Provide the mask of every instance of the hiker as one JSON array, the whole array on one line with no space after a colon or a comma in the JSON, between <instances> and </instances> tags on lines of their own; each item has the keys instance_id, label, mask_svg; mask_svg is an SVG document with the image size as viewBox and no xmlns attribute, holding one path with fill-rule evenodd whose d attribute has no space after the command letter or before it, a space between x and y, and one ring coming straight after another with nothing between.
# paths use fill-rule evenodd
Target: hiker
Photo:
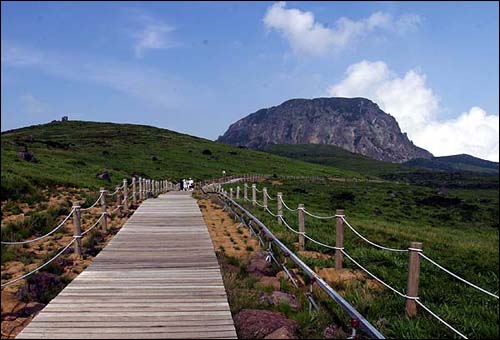
<instances>
[{"instance_id":1,"label":"hiker","mask_svg":"<svg viewBox=\"0 0 500 340\"><path fill-rule=\"evenodd\" d=\"M193 182L192 178L189 178L188 183L188 188L191 192L194 188L193 187L194 180Z\"/></svg>"},{"instance_id":2,"label":"hiker","mask_svg":"<svg viewBox=\"0 0 500 340\"><path fill-rule=\"evenodd\" d=\"M182 179L180 180L179 181L179 190L182 191L184 190L184 180Z\"/></svg>"}]
</instances>

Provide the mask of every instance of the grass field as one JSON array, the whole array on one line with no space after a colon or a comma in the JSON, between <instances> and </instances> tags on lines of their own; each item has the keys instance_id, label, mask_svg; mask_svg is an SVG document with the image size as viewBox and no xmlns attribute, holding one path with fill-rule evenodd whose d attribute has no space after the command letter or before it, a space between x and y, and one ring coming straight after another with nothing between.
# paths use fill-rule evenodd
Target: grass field
<instances>
[{"instance_id":1,"label":"grass field","mask_svg":"<svg viewBox=\"0 0 500 340\"><path fill-rule=\"evenodd\" d=\"M2 239L17 240L47 232L71 206L70 200L56 208L46 203L60 190L64 190L66 200L79 199L89 205L96 197L94 193L101 186L111 189L133 175L151 178L177 180L182 177L191 177L196 180L220 176L223 169L229 174L259 173L281 175L386 179L380 182L356 181L327 181L323 182L283 181L265 182L272 196L282 190L286 204L294 208L301 202L312 213L330 215L338 208L345 208L347 219L363 234L374 241L391 247L406 248L411 241L423 241L425 253L446 267L490 291L498 293L499 214L498 177L493 175L422 170L374 160L342 151L334 159L326 154L321 158L322 148L315 156L310 146L296 154L283 154L296 159L234 147L158 128L135 125L71 121L46 124L2 133L1 163ZM421 280L421 300L458 329L471 338L492 338L498 335L499 301L481 294L450 277L423 261ZM452 334L423 311L418 317L410 320L404 314L404 300L387 291L373 292L362 282L334 286L389 338L450 338ZM362 264L401 291L405 290L408 261L407 254L392 254L370 247L347 230L345 238L346 251ZM335 244L334 222L314 220L306 215L306 233L327 244ZM256 208L255 212L289 247L295 247L296 236L281 229L273 218ZM333 260L304 258L312 268L334 268ZM20 160L16 153L25 146L37 158L37 164ZM285 218L292 227L297 225L297 213L286 213ZM95 174L107 170L111 176L111 183L98 179ZM2 263L16 256L2 246ZM328 254L333 253L308 242L307 249ZM276 212L275 201L269 201L270 208ZM20 218L14 222L6 219L14 215ZM346 267L355 268L346 258Z\"/></svg>"},{"instance_id":2,"label":"grass field","mask_svg":"<svg viewBox=\"0 0 500 340\"><path fill-rule=\"evenodd\" d=\"M452 190L446 195L438 194L431 188L392 183L337 182L313 183L286 181L280 184L276 181L259 184L260 189L265 186L274 198L278 191L283 192L283 198L289 207L296 208L299 203L303 203L308 211L321 215L332 215L338 207L345 209L347 220L364 235L376 243L395 248L407 248L411 241L423 242L425 254L461 276L496 294L499 289L499 239L498 228L499 214L498 190ZM421 301L467 336L473 338L492 338L498 335L499 304L497 299L489 297L454 279L423 260L420 284ZM405 300L386 289L378 294L370 293L361 282L346 287L341 284L334 286L364 315L388 337L399 338L449 338L455 335L421 309L417 318L410 319L405 316L404 310ZM368 245L346 228L345 237L345 249L354 259L388 283L404 293L406 288L408 261L408 254L387 252ZM318 220L305 216L306 233L313 238L330 245L335 245L335 220ZM296 248L297 236L278 225L274 218L258 207L252 210L267 225L290 247ZM319 260L303 257L312 268L334 268L334 259ZM286 222L297 229L297 213L284 211ZM306 249L332 254L333 251L306 241ZM268 201L271 210L276 212L276 201ZM357 268L348 259L344 259L347 268ZM258 194L261 204L263 198Z\"/></svg>"}]
</instances>

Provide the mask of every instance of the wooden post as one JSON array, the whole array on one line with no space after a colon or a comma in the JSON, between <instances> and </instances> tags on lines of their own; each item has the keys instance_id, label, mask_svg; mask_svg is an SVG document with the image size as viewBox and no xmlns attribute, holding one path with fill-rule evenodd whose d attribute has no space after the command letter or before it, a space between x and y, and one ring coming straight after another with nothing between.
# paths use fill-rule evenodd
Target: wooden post
<instances>
[{"instance_id":1,"label":"wooden post","mask_svg":"<svg viewBox=\"0 0 500 340\"><path fill-rule=\"evenodd\" d=\"M304 252L305 248L305 239L304 234L305 230L304 211L304 204L299 204L298 207L298 214L299 234L299 250Z\"/></svg>"},{"instance_id":2,"label":"wooden post","mask_svg":"<svg viewBox=\"0 0 500 340\"><path fill-rule=\"evenodd\" d=\"M102 232L106 232L107 230L107 209L106 198L107 192L104 188L100 188L101 198L102 215L103 213L104 215L101 220L101 228Z\"/></svg>"},{"instance_id":3,"label":"wooden post","mask_svg":"<svg viewBox=\"0 0 500 340\"><path fill-rule=\"evenodd\" d=\"M116 186L116 201L117 207L121 206L121 197L120 186ZM118 208L118 215L121 216L121 208Z\"/></svg>"},{"instance_id":4,"label":"wooden post","mask_svg":"<svg viewBox=\"0 0 500 340\"><path fill-rule=\"evenodd\" d=\"M123 179L123 190L124 194L123 205L125 211L129 210L128 209L128 196L127 179Z\"/></svg>"},{"instance_id":5,"label":"wooden post","mask_svg":"<svg viewBox=\"0 0 500 340\"><path fill-rule=\"evenodd\" d=\"M340 209L336 209L336 215L338 215L336 218L336 247L341 248L343 248L343 239L344 223L342 218L344 215L344 210ZM336 248L335 253L335 266L336 270L341 270L343 267L343 254L341 250Z\"/></svg>"},{"instance_id":6,"label":"wooden post","mask_svg":"<svg viewBox=\"0 0 500 340\"><path fill-rule=\"evenodd\" d=\"M255 206L256 204L256 184L252 184L252 205Z\"/></svg>"},{"instance_id":7,"label":"wooden post","mask_svg":"<svg viewBox=\"0 0 500 340\"><path fill-rule=\"evenodd\" d=\"M239 199L240 197L240 186L237 186L236 191L236 199Z\"/></svg>"},{"instance_id":8,"label":"wooden post","mask_svg":"<svg viewBox=\"0 0 500 340\"><path fill-rule=\"evenodd\" d=\"M247 200L248 198L248 186L246 182L244 185L244 199Z\"/></svg>"},{"instance_id":9,"label":"wooden post","mask_svg":"<svg viewBox=\"0 0 500 340\"><path fill-rule=\"evenodd\" d=\"M263 206L264 212L267 208L267 188L264 187L262 191L263 191Z\"/></svg>"},{"instance_id":10,"label":"wooden post","mask_svg":"<svg viewBox=\"0 0 500 340\"><path fill-rule=\"evenodd\" d=\"M139 177L139 199L142 201L144 199L143 190L143 185L142 181L143 183L142 177Z\"/></svg>"},{"instance_id":11,"label":"wooden post","mask_svg":"<svg viewBox=\"0 0 500 340\"><path fill-rule=\"evenodd\" d=\"M137 198L136 185L136 181L135 177L132 177L132 187L133 201L134 205L137 204Z\"/></svg>"},{"instance_id":12,"label":"wooden post","mask_svg":"<svg viewBox=\"0 0 500 340\"><path fill-rule=\"evenodd\" d=\"M230 198L233 199L233 188L230 188Z\"/></svg>"},{"instance_id":13,"label":"wooden post","mask_svg":"<svg viewBox=\"0 0 500 340\"><path fill-rule=\"evenodd\" d=\"M411 242L409 250L409 267L407 287L407 296L412 297L418 297L419 284L420 268L420 258L419 253L422 248L422 243L418 242ZM406 312L411 318L417 314L417 305L414 299L406 299Z\"/></svg>"},{"instance_id":14,"label":"wooden post","mask_svg":"<svg viewBox=\"0 0 500 340\"><path fill-rule=\"evenodd\" d=\"M74 204L73 207L74 211L73 213L74 235L74 254L78 256L82 256L81 239L81 215L80 206Z\"/></svg>"},{"instance_id":15,"label":"wooden post","mask_svg":"<svg viewBox=\"0 0 500 340\"><path fill-rule=\"evenodd\" d=\"M277 194L277 217L278 225L282 225L282 221L281 218L283 215L282 198L282 194L283 193L279 192Z\"/></svg>"}]
</instances>

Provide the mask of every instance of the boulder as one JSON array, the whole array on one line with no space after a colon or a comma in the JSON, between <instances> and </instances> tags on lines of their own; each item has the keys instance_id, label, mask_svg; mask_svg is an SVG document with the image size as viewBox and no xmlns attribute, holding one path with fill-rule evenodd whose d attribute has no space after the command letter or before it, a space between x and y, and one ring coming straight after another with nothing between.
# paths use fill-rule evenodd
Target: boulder
<instances>
[{"instance_id":1,"label":"boulder","mask_svg":"<svg viewBox=\"0 0 500 340\"><path fill-rule=\"evenodd\" d=\"M255 252L250 259L247 268L248 272L258 277L267 276L273 275L273 269L271 263L266 262L267 252L262 251L258 252Z\"/></svg>"},{"instance_id":2,"label":"boulder","mask_svg":"<svg viewBox=\"0 0 500 340\"><path fill-rule=\"evenodd\" d=\"M265 337L264 339L296 339L297 337L292 333L290 331L287 327L281 327L274 331L270 334Z\"/></svg>"},{"instance_id":3,"label":"boulder","mask_svg":"<svg viewBox=\"0 0 500 340\"><path fill-rule=\"evenodd\" d=\"M259 299L261 303L266 303L271 305L288 304L291 308L292 310L297 311L300 307L296 297L295 295L279 291L273 291L272 293L266 294L262 294Z\"/></svg>"},{"instance_id":4,"label":"boulder","mask_svg":"<svg viewBox=\"0 0 500 340\"><path fill-rule=\"evenodd\" d=\"M295 333L298 327L298 323L294 320L287 319L282 313L264 310L258 310L246 309L239 312L234 318L235 325L239 338L249 339L256 338L263 338L270 335L274 332L281 328L285 328L290 336L295 336ZM280 333L285 332L285 330L281 330Z\"/></svg>"},{"instance_id":5,"label":"boulder","mask_svg":"<svg viewBox=\"0 0 500 340\"><path fill-rule=\"evenodd\" d=\"M275 290L279 290L281 287L280 281L278 278L269 276L263 276L265 277L261 277L259 281L256 283L256 287L264 288L268 287L272 287Z\"/></svg>"},{"instance_id":6,"label":"boulder","mask_svg":"<svg viewBox=\"0 0 500 340\"><path fill-rule=\"evenodd\" d=\"M33 155L32 153L26 150L24 150L18 152L18 158L21 160L34 163L37 163L38 161Z\"/></svg>"},{"instance_id":7,"label":"boulder","mask_svg":"<svg viewBox=\"0 0 500 340\"><path fill-rule=\"evenodd\" d=\"M342 329L339 325L333 323L329 325L324 329L323 334L324 339L344 339L348 336L347 335Z\"/></svg>"},{"instance_id":8,"label":"boulder","mask_svg":"<svg viewBox=\"0 0 500 340\"><path fill-rule=\"evenodd\" d=\"M108 171L104 171L99 173L96 175L97 178L102 179L108 182L109 184L111 181L111 176Z\"/></svg>"}]
</instances>

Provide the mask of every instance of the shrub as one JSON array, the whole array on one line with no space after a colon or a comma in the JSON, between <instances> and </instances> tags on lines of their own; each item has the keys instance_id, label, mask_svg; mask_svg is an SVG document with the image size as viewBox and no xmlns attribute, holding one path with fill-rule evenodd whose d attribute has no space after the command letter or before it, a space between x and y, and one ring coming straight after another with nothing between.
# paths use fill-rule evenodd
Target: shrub
<instances>
[{"instance_id":1,"label":"shrub","mask_svg":"<svg viewBox=\"0 0 500 340\"><path fill-rule=\"evenodd\" d=\"M32 195L36 193L36 190L33 186L30 181L20 176L11 173L5 172L7 173L2 172L1 177L1 199L4 200L10 199L14 200L27 195Z\"/></svg>"}]
</instances>

